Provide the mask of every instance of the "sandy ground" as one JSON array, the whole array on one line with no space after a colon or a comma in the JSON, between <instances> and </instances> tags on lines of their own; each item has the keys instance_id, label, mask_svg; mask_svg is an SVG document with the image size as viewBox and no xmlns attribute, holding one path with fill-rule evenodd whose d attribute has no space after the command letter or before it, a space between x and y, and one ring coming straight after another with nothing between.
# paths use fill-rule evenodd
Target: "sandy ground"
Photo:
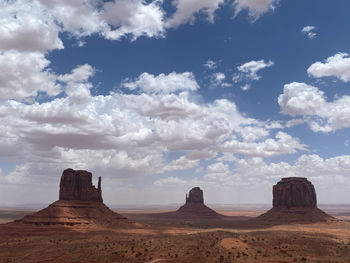
<instances>
[{"instance_id":1,"label":"sandy ground","mask_svg":"<svg viewBox=\"0 0 350 263\"><path fill-rule=\"evenodd\" d=\"M255 228L251 226L245 227L236 218L242 218L246 220L261 213L261 211L226 211L225 214L232 217L225 221L215 220L163 220L153 216L149 217L144 211L133 213L126 211L129 218L144 224L142 228L132 229L105 229L97 227L72 227L38 226L11 223L0 225L0 262L36 262L64 262L103 263L146 262L151 263L162 262L189 263L243 262L350 262L350 223L346 222L324 223L297 225L278 225L271 227ZM0 210L0 222L11 220L11 213ZM16 212L13 218L17 217L20 213Z\"/></svg>"}]
</instances>

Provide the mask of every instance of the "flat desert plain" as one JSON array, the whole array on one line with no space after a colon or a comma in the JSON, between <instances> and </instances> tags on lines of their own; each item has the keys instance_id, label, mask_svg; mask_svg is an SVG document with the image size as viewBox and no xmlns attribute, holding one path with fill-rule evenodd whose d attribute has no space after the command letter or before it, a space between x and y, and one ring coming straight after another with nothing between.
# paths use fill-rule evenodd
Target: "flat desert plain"
<instances>
[{"instance_id":1,"label":"flat desert plain","mask_svg":"<svg viewBox=\"0 0 350 263\"><path fill-rule=\"evenodd\" d=\"M88 263L147 262L151 263L162 262L184 263L189 262L307 262L350 262L350 209L346 207L329 206L325 210L329 213L343 220L338 222L290 225L273 225L267 226L255 224L252 218L266 211L258 208L250 209L226 209L216 211L226 216L221 219L175 219L163 218L157 214L168 210L147 209L117 210L132 220L140 223L139 227L132 229L107 229L95 226L52 226L11 223L12 219L18 219L26 214L30 214L34 211L5 208L0 210L0 262L37 262L81 262Z\"/></svg>"}]
</instances>

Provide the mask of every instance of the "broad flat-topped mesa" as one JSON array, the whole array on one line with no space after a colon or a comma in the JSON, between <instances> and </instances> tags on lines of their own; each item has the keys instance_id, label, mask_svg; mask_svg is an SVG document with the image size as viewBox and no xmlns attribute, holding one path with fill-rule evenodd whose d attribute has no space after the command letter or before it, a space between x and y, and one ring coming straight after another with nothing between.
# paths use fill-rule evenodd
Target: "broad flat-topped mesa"
<instances>
[{"instance_id":1,"label":"broad flat-topped mesa","mask_svg":"<svg viewBox=\"0 0 350 263\"><path fill-rule=\"evenodd\" d=\"M312 183L305 178L301 177L287 177L289 178L284 178L275 185L273 187L273 207L309 207L316 208L317 206L316 194L315 189Z\"/></svg>"},{"instance_id":2,"label":"broad flat-topped mesa","mask_svg":"<svg viewBox=\"0 0 350 263\"><path fill-rule=\"evenodd\" d=\"M189 195L186 194L186 203L204 203L203 192L199 187L194 187L189 191Z\"/></svg>"},{"instance_id":3,"label":"broad flat-topped mesa","mask_svg":"<svg viewBox=\"0 0 350 263\"><path fill-rule=\"evenodd\" d=\"M84 170L74 170L69 168L63 171L60 182L59 200L71 200L86 201L90 201L103 202L102 196L101 183L101 177L99 177L98 186L97 190L92 183L92 173Z\"/></svg>"}]
</instances>

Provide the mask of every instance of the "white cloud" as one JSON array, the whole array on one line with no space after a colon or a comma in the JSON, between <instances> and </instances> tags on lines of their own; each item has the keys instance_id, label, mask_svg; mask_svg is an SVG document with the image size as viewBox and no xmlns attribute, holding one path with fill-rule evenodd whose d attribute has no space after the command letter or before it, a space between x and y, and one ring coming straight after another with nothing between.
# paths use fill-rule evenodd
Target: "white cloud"
<instances>
[{"instance_id":1,"label":"white cloud","mask_svg":"<svg viewBox=\"0 0 350 263\"><path fill-rule=\"evenodd\" d=\"M215 69L217 66L216 62L215 62L212 60L208 60L203 66L209 69Z\"/></svg>"},{"instance_id":2,"label":"white cloud","mask_svg":"<svg viewBox=\"0 0 350 263\"><path fill-rule=\"evenodd\" d=\"M228 141L219 146L221 152L228 152L232 153L241 154L247 156L269 157L279 155L296 153L298 150L305 151L307 148L307 146L303 144L296 138L294 138L288 134L280 131L276 135L276 139L269 138L262 142L239 141L235 140Z\"/></svg>"},{"instance_id":3,"label":"white cloud","mask_svg":"<svg viewBox=\"0 0 350 263\"><path fill-rule=\"evenodd\" d=\"M302 28L301 32L305 34L306 34L306 36L310 39L314 39L318 34L314 32L313 31L317 28L314 26L306 26Z\"/></svg>"},{"instance_id":4,"label":"white cloud","mask_svg":"<svg viewBox=\"0 0 350 263\"><path fill-rule=\"evenodd\" d=\"M136 80L125 79L121 86L132 90L139 89L147 93L163 93L163 94L186 90L194 91L200 88L199 87L193 74L189 72L179 73L173 72L167 75L163 74L163 73L157 76L144 72L146 73L142 73Z\"/></svg>"},{"instance_id":5,"label":"white cloud","mask_svg":"<svg viewBox=\"0 0 350 263\"><path fill-rule=\"evenodd\" d=\"M0 100L13 99L31 101L39 95L55 96L59 94L64 86L67 94L72 97L76 97L75 103L81 101L89 96L91 85L78 80L79 86L75 80L74 88L70 88L73 78L85 77L90 74L87 68L79 68L80 72L76 72L67 79L68 75L58 76L49 68L50 62L47 58L46 53L55 49L63 49L63 44L59 36L60 33L65 32L76 37L79 43L84 43L83 37L98 33L106 38L119 39L124 36L130 36L134 40L143 35L150 37L157 37L163 34L163 19L164 13L160 7L161 1L155 1L147 4L141 0L108 2L104 4L105 10L103 17L102 2L93 0L62 1L54 0L36 0L32 1L18 0L0 2L0 22L2 26L0 30L0 69L2 73L0 77ZM57 81L68 83L63 85Z\"/></svg>"},{"instance_id":6,"label":"white cloud","mask_svg":"<svg viewBox=\"0 0 350 263\"><path fill-rule=\"evenodd\" d=\"M346 82L350 81L350 59L349 54L345 53L338 53L326 59L325 62L316 62L309 67L307 71L309 75L317 78L324 77L335 77L345 82Z\"/></svg>"},{"instance_id":7,"label":"white cloud","mask_svg":"<svg viewBox=\"0 0 350 263\"><path fill-rule=\"evenodd\" d=\"M341 129L350 127L350 96L344 96L334 100L333 102L327 102L325 97L324 92L313 86L308 85L304 83L298 83L294 82L284 86L283 94L279 95L278 101L283 113L293 116L299 115L304 117L305 120L309 125L312 130L316 132L320 131L325 133Z\"/></svg>"},{"instance_id":8,"label":"white cloud","mask_svg":"<svg viewBox=\"0 0 350 263\"><path fill-rule=\"evenodd\" d=\"M62 75L58 77L58 80L67 83L74 83L87 82L89 78L95 74L95 70L92 66L88 64L86 64L78 66L74 69L73 69L72 73Z\"/></svg>"},{"instance_id":9,"label":"white cloud","mask_svg":"<svg viewBox=\"0 0 350 263\"><path fill-rule=\"evenodd\" d=\"M180 158L172 161L164 167L164 171L170 171L185 170L193 168L199 165L199 160L190 160L185 157L187 156L181 156Z\"/></svg>"},{"instance_id":10,"label":"white cloud","mask_svg":"<svg viewBox=\"0 0 350 263\"><path fill-rule=\"evenodd\" d=\"M146 1L140 0L117 0L119 1L106 2L104 5L104 12L103 16L107 22L117 28L108 32L103 32L107 39L119 39L124 36L131 35L131 39L134 40L141 36L156 37L163 37L165 33L164 24L164 18L165 14L160 5L162 1L157 0L147 4Z\"/></svg>"},{"instance_id":11,"label":"white cloud","mask_svg":"<svg viewBox=\"0 0 350 263\"><path fill-rule=\"evenodd\" d=\"M243 91L246 91L250 89L251 87L251 85L250 84L246 84L240 87Z\"/></svg>"},{"instance_id":12,"label":"white cloud","mask_svg":"<svg viewBox=\"0 0 350 263\"><path fill-rule=\"evenodd\" d=\"M236 0L233 4L235 8L235 16L240 12L243 10L247 10L248 12L249 17L251 18L253 22L259 18L263 14L271 10L274 10L279 1L280 0Z\"/></svg>"},{"instance_id":13,"label":"white cloud","mask_svg":"<svg viewBox=\"0 0 350 263\"><path fill-rule=\"evenodd\" d=\"M222 179L226 179L227 176L231 174L231 172L228 165L221 162L220 162L209 165L208 167L207 167L205 175L202 177L206 180L211 181L219 181Z\"/></svg>"},{"instance_id":14,"label":"white cloud","mask_svg":"<svg viewBox=\"0 0 350 263\"><path fill-rule=\"evenodd\" d=\"M102 13L99 9L100 1L92 0L76 0L72 1L68 0L39 0L44 8L46 8L45 12L49 13L56 19L58 24L62 27L61 30L68 32L78 38L88 36L97 33L101 32L108 31L108 26L106 22L101 18Z\"/></svg>"},{"instance_id":15,"label":"white cloud","mask_svg":"<svg viewBox=\"0 0 350 263\"><path fill-rule=\"evenodd\" d=\"M62 75L57 78L59 81L65 83L65 92L72 102L77 103L83 103L89 100L90 96L90 90L93 86L88 81L91 77L95 75L95 70L92 66L88 64L83 64L85 65L80 65L73 69L71 73Z\"/></svg>"},{"instance_id":16,"label":"white cloud","mask_svg":"<svg viewBox=\"0 0 350 263\"><path fill-rule=\"evenodd\" d=\"M45 92L50 96L56 95L61 91L60 87L56 82L56 75L48 69L50 62L45 58L43 54L34 52L26 52L9 51L5 52L0 52L0 100L13 99L19 99L19 100L30 97L36 98L38 91Z\"/></svg>"},{"instance_id":17,"label":"white cloud","mask_svg":"<svg viewBox=\"0 0 350 263\"><path fill-rule=\"evenodd\" d=\"M265 60L261 60L257 61L252 60L252 61L243 64L237 67L239 73L234 75L232 80L235 82L244 81L249 81L258 80L262 77L258 75L259 71L266 68L270 67L274 65L274 62L271 61L265 62Z\"/></svg>"},{"instance_id":18,"label":"white cloud","mask_svg":"<svg viewBox=\"0 0 350 263\"><path fill-rule=\"evenodd\" d=\"M221 72L216 72L218 73L213 73L210 78L211 78L211 86L213 87L224 86L226 87L230 85L229 83L225 83L224 80L226 79L226 75L225 74Z\"/></svg>"},{"instance_id":19,"label":"white cloud","mask_svg":"<svg viewBox=\"0 0 350 263\"><path fill-rule=\"evenodd\" d=\"M307 177L315 186L317 193L319 203L339 202L340 192L343 193L342 199L345 203L347 199L347 190L350 185L350 155L337 156L332 158L324 159L317 155L302 155L298 159L291 163L281 162L273 163L267 163L261 158L257 157L245 159L232 158L232 168L227 164L220 162L208 166L206 176L189 179L182 179L174 176L157 180L153 185L168 189L174 187L184 189L195 186L199 186L205 190L206 200L210 198L209 202L214 203L218 201L234 203L244 203L248 201L258 203L271 203L271 189L273 184L280 180L280 178L294 176Z\"/></svg>"},{"instance_id":20,"label":"white cloud","mask_svg":"<svg viewBox=\"0 0 350 263\"><path fill-rule=\"evenodd\" d=\"M285 125L287 128L288 128L302 124L306 121L302 119L293 119L288 121L287 121Z\"/></svg>"},{"instance_id":21,"label":"white cloud","mask_svg":"<svg viewBox=\"0 0 350 263\"><path fill-rule=\"evenodd\" d=\"M166 27L176 27L183 24L189 23L193 23L195 20L197 15L201 14L205 14L209 22L213 23L215 16L215 11L219 9L220 7L229 3L228 1L222 0L176 0L173 2L176 7L176 12L170 18L166 23ZM235 10L234 13L234 17L243 10L248 10L248 14L253 23L255 21L262 15L270 10L274 10L279 0L235 0L233 4Z\"/></svg>"},{"instance_id":22,"label":"white cloud","mask_svg":"<svg viewBox=\"0 0 350 263\"><path fill-rule=\"evenodd\" d=\"M58 35L60 31L60 27L55 23L54 18L38 1L25 1L20 0L16 1L0 1L0 51L11 50L42 52L43 53L49 50L56 49L63 49L63 44Z\"/></svg>"},{"instance_id":23,"label":"white cloud","mask_svg":"<svg viewBox=\"0 0 350 263\"><path fill-rule=\"evenodd\" d=\"M173 15L167 22L167 27L176 27L182 24L193 23L196 17L199 12L205 13L207 16L209 21L212 23L214 22L214 12L218 9L220 5L224 3L224 0L175 0L173 2L176 7L176 11Z\"/></svg>"},{"instance_id":24,"label":"white cloud","mask_svg":"<svg viewBox=\"0 0 350 263\"><path fill-rule=\"evenodd\" d=\"M5 177L8 183L29 180L31 184L39 181L52 182L52 178L44 178L49 174L55 175L65 168L87 169L111 178L125 178L193 168L197 166L201 159L211 161L220 151L227 152L243 153L249 156L268 156L280 154L292 153L303 148L298 140L284 133L279 133L275 139L266 139L269 134L269 123L245 117L238 111L235 104L227 100L219 100L203 105L190 100L189 92L164 94L160 93L123 94L117 93L107 96L91 96L89 79L94 73L94 69L88 65L82 65L74 69L72 73L59 76L68 96L43 103L26 104L11 100L4 102L0 108L0 153L3 158L14 160L19 164L14 172ZM165 160L164 155L169 152L175 152L183 156L176 160ZM227 146L226 140L233 141L240 147ZM82 86L86 91L80 98L81 90ZM158 79L159 83L163 83L164 79ZM77 93L72 92L76 89Z\"/></svg>"},{"instance_id":25,"label":"white cloud","mask_svg":"<svg viewBox=\"0 0 350 263\"><path fill-rule=\"evenodd\" d=\"M132 41L142 36L153 37L163 37L165 33L164 11L161 7L162 1L158 0L147 3L142 0L121 0L104 3L98 0L36 0L32 1L18 0L13 1L4 1L0 3L0 21L2 26L0 30L0 50L8 50L12 49L28 51L38 51L43 53L50 50L63 48L63 43L59 37L59 33L64 32L76 37L79 45L85 44L83 38L94 34L98 34L108 39L117 40L129 35Z\"/></svg>"}]
</instances>

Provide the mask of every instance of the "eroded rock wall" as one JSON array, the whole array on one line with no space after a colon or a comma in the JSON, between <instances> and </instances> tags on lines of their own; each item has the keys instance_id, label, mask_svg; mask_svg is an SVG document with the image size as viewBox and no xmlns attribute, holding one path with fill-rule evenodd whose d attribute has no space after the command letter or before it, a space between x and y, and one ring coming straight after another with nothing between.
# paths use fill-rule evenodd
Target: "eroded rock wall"
<instances>
[{"instance_id":1,"label":"eroded rock wall","mask_svg":"<svg viewBox=\"0 0 350 263\"><path fill-rule=\"evenodd\" d=\"M90 172L83 170L79 170L67 169L63 171L60 183L59 200L71 200L88 201L92 201L103 202L102 196L101 183L101 177L99 177L98 186L97 190L92 183L92 175Z\"/></svg>"},{"instance_id":2,"label":"eroded rock wall","mask_svg":"<svg viewBox=\"0 0 350 263\"><path fill-rule=\"evenodd\" d=\"M312 207L317 208L317 202L315 189L312 183L305 178L301 177L287 177L289 178L284 178L275 185L273 187L273 207Z\"/></svg>"}]
</instances>

